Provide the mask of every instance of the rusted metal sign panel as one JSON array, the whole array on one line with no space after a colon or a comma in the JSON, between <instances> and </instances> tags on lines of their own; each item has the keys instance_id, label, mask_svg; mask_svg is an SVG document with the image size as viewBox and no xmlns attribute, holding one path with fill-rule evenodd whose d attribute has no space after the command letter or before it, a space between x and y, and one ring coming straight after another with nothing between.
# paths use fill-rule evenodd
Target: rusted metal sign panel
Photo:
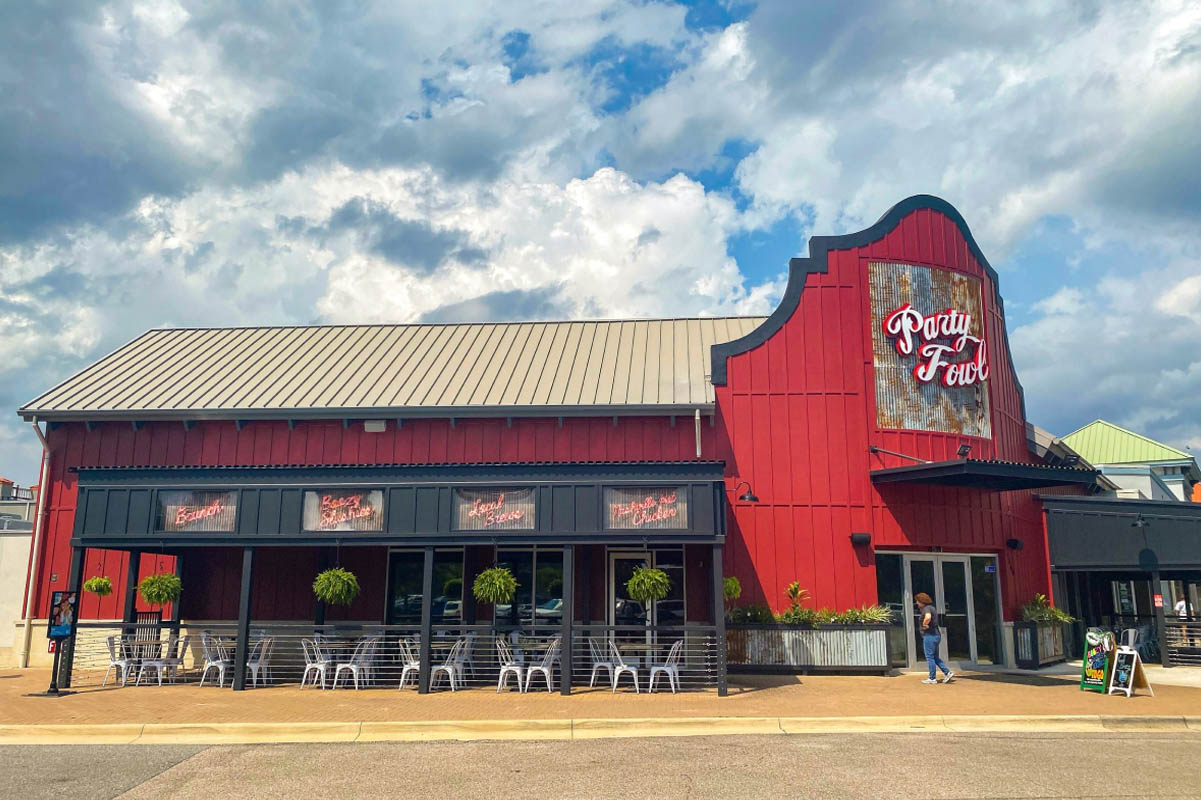
<instances>
[{"instance_id":1,"label":"rusted metal sign panel","mask_svg":"<svg viewBox=\"0 0 1201 800\"><path fill-rule=\"evenodd\" d=\"M988 390L988 344L985 340L981 285L978 279L951 271L898 263L869 262L873 353L877 415L879 428L918 430L991 438Z\"/></svg>"}]
</instances>

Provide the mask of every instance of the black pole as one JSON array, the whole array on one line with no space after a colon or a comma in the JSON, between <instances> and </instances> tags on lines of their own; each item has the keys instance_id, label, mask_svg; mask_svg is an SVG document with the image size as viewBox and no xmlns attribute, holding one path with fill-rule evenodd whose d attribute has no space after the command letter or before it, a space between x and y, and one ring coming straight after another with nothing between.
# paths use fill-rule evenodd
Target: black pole
<instances>
[{"instance_id":1,"label":"black pole","mask_svg":"<svg viewBox=\"0 0 1201 800\"><path fill-rule=\"evenodd\" d=\"M70 688L73 666L73 660L79 616L81 612L83 573L86 560L86 547L74 547L72 551L72 558L67 589L75 594L74 619L72 623L69 637L64 641L60 641L56 647L55 675L61 667L62 672L58 681L62 688ZM59 664L59 655L65 646L66 650Z\"/></svg>"},{"instance_id":2,"label":"black pole","mask_svg":"<svg viewBox=\"0 0 1201 800\"><path fill-rule=\"evenodd\" d=\"M574 544L565 544L563 552L563 582L562 586L563 602L561 624L560 679L560 690L562 695L569 695L571 691L573 673L572 669L573 659L572 633L574 613Z\"/></svg>"},{"instance_id":3,"label":"black pole","mask_svg":"<svg viewBox=\"0 0 1201 800\"><path fill-rule=\"evenodd\" d=\"M180 633L182 616L181 609L182 598L173 603L173 618L171 622L171 628L178 639ZM174 556L175 560L175 565L174 574L180 580L182 586L183 574L183 555L178 553ZM178 657L182 657L186 654L180 653Z\"/></svg>"},{"instance_id":4,"label":"black pole","mask_svg":"<svg viewBox=\"0 0 1201 800\"><path fill-rule=\"evenodd\" d=\"M579 616L586 626L591 624L592 620L591 599L591 589L593 578L591 570L593 545L583 545L579 553L580 571L583 576L583 584L584 588ZM603 582L603 577L597 582Z\"/></svg>"},{"instance_id":5,"label":"black pole","mask_svg":"<svg viewBox=\"0 0 1201 800\"><path fill-rule=\"evenodd\" d=\"M123 614L122 620L127 626L136 622L136 594L140 571L141 550L130 550L128 556ZM123 631L125 635L131 635L134 630L126 626Z\"/></svg>"},{"instance_id":6,"label":"black pole","mask_svg":"<svg viewBox=\"0 0 1201 800\"><path fill-rule=\"evenodd\" d=\"M468 545L464 549L464 578L461 589L461 607L463 611L463 621L465 625L475 625L477 621L477 604L471 588L479 572L479 548Z\"/></svg>"},{"instance_id":7,"label":"black pole","mask_svg":"<svg viewBox=\"0 0 1201 800\"><path fill-rule=\"evenodd\" d=\"M433 546L426 546L424 553L421 628L419 647L419 671L418 690L421 695L429 692L430 684L430 672L432 668L432 605L434 550Z\"/></svg>"},{"instance_id":8,"label":"black pole","mask_svg":"<svg viewBox=\"0 0 1201 800\"><path fill-rule=\"evenodd\" d=\"M253 573L255 547L243 547L241 590L239 606L239 615L236 639L233 686L234 691L245 690L246 668L250 630Z\"/></svg>"},{"instance_id":9,"label":"black pole","mask_svg":"<svg viewBox=\"0 0 1201 800\"><path fill-rule=\"evenodd\" d=\"M1155 614L1155 620L1162 665L1166 668L1172 667L1166 634L1165 610L1163 606L1164 601L1162 592L1163 588L1159 570L1154 570L1151 574L1152 585L1151 593ZM1159 603L1154 601L1158 595Z\"/></svg>"},{"instance_id":10,"label":"black pole","mask_svg":"<svg viewBox=\"0 0 1201 800\"><path fill-rule=\"evenodd\" d=\"M728 692L727 669L727 649L724 610L723 579L723 568L722 564L723 544L715 542L712 546L712 612L715 626L718 691L718 695L722 697L727 696Z\"/></svg>"},{"instance_id":11,"label":"black pole","mask_svg":"<svg viewBox=\"0 0 1201 800\"><path fill-rule=\"evenodd\" d=\"M315 627L319 627L325 625L326 605L323 600L317 599L315 603L314 620ZM321 572L329 568L330 561L328 548L319 548L318 557L318 572Z\"/></svg>"}]
</instances>

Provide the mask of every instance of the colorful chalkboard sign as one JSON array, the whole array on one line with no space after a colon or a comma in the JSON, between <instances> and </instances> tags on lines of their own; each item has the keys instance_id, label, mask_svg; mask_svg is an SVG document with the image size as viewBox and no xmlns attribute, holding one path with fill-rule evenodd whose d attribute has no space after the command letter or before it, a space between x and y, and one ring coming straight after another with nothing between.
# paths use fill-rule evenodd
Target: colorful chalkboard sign
<instances>
[{"instance_id":1,"label":"colorful chalkboard sign","mask_svg":"<svg viewBox=\"0 0 1201 800\"><path fill-rule=\"evenodd\" d=\"M1113 661L1113 666L1108 688L1108 694L1119 693L1125 693L1127 697L1132 696L1136 688L1145 688L1153 696L1153 692L1146 677L1140 657L1136 650L1126 647L1122 647L1116 651Z\"/></svg>"},{"instance_id":2,"label":"colorful chalkboard sign","mask_svg":"<svg viewBox=\"0 0 1201 800\"><path fill-rule=\"evenodd\" d=\"M1113 649L1113 638L1112 633L1090 630L1086 633L1086 641L1083 659L1080 686L1081 690L1105 693L1110 675L1110 653Z\"/></svg>"}]
</instances>

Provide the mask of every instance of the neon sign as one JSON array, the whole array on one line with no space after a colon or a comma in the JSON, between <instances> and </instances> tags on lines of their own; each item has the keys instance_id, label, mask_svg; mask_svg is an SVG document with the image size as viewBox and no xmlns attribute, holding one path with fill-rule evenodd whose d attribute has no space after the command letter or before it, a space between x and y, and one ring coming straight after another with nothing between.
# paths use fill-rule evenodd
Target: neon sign
<instances>
[{"instance_id":1,"label":"neon sign","mask_svg":"<svg viewBox=\"0 0 1201 800\"><path fill-rule=\"evenodd\" d=\"M893 342L897 353L904 357L916 354L918 360L912 371L915 379L924 384L939 378L944 387L963 387L977 384L989 378L990 369L987 358L987 348L984 339L971 335L972 319L969 314L950 308L925 316L906 303L887 315L882 322L883 331ZM954 361L949 359L962 354L968 358Z\"/></svg>"},{"instance_id":2,"label":"neon sign","mask_svg":"<svg viewBox=\"0 0 1201 800\"><path fill-rule=\"evenodd\" d=\"M455 526L457 530L485 530L504 529L529 530L534 528L535 493L533 489L480 490L455 488L454 492L455 506Z\"/></svg>"},{"instance_id":3,"label":"neon sign","mask_svg":"<svg viewBox=\"0 0 1201 800\"><path fill-rule=\"evenodd\" d=\"M383 494L381 490L332 490L328 491L306 491L304 497L304 529L310 531L381 531L383 520Z\"/></svg>"},{"instance_id":4,"label":"neon sign","mask_svg":"<svg viewBox=\"0 0 1201 800\"><path fill-rule=\"evenodd\" d=\"M158 529L165 531L188 531L233 532L237 514L237 492L162 491L159 495L160 508Z\"/></svg>"},{"instance_id":5,"label":"neon sign","mask_svg":"<svg viewBox=\"0 0 1201 800\"><path fill-rule=\"evenodd\" d=\"M611 529L683 529L687 527L687 507L686 496L677 489L606 488L607 527Z\"/></svg>"}]
</instances>

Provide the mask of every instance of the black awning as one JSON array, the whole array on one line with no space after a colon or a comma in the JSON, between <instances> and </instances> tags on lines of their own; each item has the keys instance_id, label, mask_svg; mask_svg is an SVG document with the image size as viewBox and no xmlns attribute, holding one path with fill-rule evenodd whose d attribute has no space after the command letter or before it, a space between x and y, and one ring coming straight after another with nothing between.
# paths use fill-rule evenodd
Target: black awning
<instances>
[{"instance_id":1,"label":"black awning","mask_svg":"<svg viewBox=\"0 0 1201 800\"><path fill-rule=\"evenodd\" d=\"M997 491L1007 491L1073 485L1092 485L1100 474L1098 470L1069 467L1059 467L992 460L962 459L872 470L870 476L875 484L916 484L973 488Z\"/></svg>"}]
</instances>

